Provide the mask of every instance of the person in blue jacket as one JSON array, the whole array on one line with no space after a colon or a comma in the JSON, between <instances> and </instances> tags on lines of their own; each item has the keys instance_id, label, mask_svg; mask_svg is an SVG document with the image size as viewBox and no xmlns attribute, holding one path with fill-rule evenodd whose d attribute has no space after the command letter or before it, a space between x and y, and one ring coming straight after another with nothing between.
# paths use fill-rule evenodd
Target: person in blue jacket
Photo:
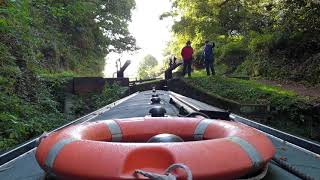
<instances>
[{"instance_id":1,"label":"person in blue jacket","mask_svg":"<svg viewBox=\"0 0 320 180\"><path fill-rule=\"evenodd\" d=\"M214 64L214 51L215 43L210 44L209 41L205 41L205 46L203 52L204 61L206 70L208 76L210 76L210 71L211 69L211 74L214 75L215 75Z\"/></svg>"}]
</instances>

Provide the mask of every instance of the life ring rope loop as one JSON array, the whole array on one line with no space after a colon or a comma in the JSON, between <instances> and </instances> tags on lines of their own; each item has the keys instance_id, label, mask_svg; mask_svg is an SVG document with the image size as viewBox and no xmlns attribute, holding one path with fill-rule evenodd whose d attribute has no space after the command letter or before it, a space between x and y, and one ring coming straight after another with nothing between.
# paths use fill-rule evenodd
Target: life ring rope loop
<instances>
[{"instance_id":1,"label":"life ring rope loop","mask_svg":"<svg viewBox=\"0 0 320 180\"><path fill-rule=\"evenodd\" d=\"M145 171L141 170L137 170L136 169L135 174L140 174L152 180L175 180L177 179L175 175L172 174L172 171L179 168L184 170L186 172L187 176L187 180L193 180L192 173L189 167L184 164L180 163L176 163L171 165L165 170L165 171L164 175L159 174Z\"/></svg>"}]
</instances>

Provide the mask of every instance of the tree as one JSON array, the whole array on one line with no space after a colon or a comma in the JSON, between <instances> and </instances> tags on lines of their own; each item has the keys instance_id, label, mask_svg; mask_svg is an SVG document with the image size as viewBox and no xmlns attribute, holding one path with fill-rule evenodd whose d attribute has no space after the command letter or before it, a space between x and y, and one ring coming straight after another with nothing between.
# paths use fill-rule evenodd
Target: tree
<instances>
[{"instance_id":1,"label":"tree","mask_svg":"<svg viewBox=\"0 0 320 180\"><path fill-rule=\"evenodd\" d=\"M158 73L156 69L158 64L158 63L157 59L153 56L152 55L149 55L145 56L142 62L140 62L138 70L138 77L141 79L148 79L157 77Z\"/></svg>"},{"instance_id":2,"label":"tree","mask_svg":"<svg viewBox=\"0 0 320 180\"><path fill-rule=\"evenodd\" d=\"M3 45L12 51L11 55L19 61L18 65L26 67L32 67L31 71L50 72L57 73L55 72L71 71L77 74L89 76L97 76L101 75L104 67L105 57L109 52L114 51L118 52L136 50L135 40L129 32L128 28L128 24L131 20L131 11L135 6L135 0L123 0L111 1L99 0L85 1L81 0L77 1L63 0L56 1L50 0L23 0L19 1L8 1L1 7L0 18L0 46Z\"/></svg>"},{"instance_id":3,"label":"tree","mask_svg":"<svg viewBox=\"0 0 320 180\"><path fill-rule=\"evenodd\" d=\"M0 0L0 152L5 147L20 143L43 132L52 129L58 125L66 122L61 112L60 95L56 94L55 86L62 85L61 76L101 76L105 61L105 56L112 51L116 52L135 50L135 39L129 34L128 24L131 20L131 13L135 5L135 0L10 0ZM48 81L48 77L54 77L54 81ZM60 96L53 98L53 94Z\"/></svg>"},{"instance_id":4,"label":"tree","mask_svg":"<svg viewBox=\"0 0 320 180\"><path fill-rule=\"evenodd\" d=\"M288 0L284 1L270 0L247 0L243 1L235 0L172 0L173 6L171 12L165 12L160 18L171 16L176 19L172 29L174 35L169 45L170 50L178 57L180 57L180 51L186 41L191 40L197 55L201 53L205 40L214 41L216 45L215 52L215 61L217 69L225 69L220 74L233 73L241 73L241 75L248 75L279 79L279 75L283 80L287 78L319 83L319 78L308 78L309 76L318 77L317 71L311 71L314 73L305 73L304 69L311 69L320 64L320 60L317 54L320 49L320 2L309 0ZM220 68L218 66L224 66Z\"/></svg>"}]
</instances>

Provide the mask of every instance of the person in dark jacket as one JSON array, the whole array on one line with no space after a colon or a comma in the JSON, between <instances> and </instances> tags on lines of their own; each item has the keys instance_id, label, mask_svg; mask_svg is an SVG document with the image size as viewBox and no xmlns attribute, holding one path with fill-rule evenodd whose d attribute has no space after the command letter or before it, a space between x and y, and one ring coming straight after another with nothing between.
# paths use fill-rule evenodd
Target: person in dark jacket
<instances>
[{"instance_id":1,"label":"person in dark jacket","mask_svg":"<svg viewBox=\"0 0 320 180\"><path fill-rule=\"evenodd\" d=\"M183 61L183 75L184 77L186 73L188 73L188 77L191 77L191 70L193 55L193 48L191 46L191 41L187 41L185 48L184 46L181 52L182 57Z\"/></svg>"},{"instance_id":2,"label":"person in dark jacket","mask_svg":"<svg viewBox=\"0 0 320 180\"><path fill-rule=\"evenodd\" d=\"M208 42L210 41L206 41L205 44L205 46L203 52L204 62L206 70L208 76L210 76L210 71L211 69L211 74L214 75L215 75L214 64L214 50L215 44L213 41L212 45Z\"/></svg>"}]
</instances>

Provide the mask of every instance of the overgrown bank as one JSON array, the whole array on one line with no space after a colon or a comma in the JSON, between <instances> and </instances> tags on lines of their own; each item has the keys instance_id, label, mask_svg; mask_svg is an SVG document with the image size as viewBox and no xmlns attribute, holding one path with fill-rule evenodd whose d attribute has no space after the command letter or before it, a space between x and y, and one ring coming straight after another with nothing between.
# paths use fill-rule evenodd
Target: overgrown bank
<instances>
[{"instance_id":1,"label":"overgrown bank","mask_svg":"<svg viewBox=\"0 0 320 180\"><path fill-rule=\"evenodd\" d=\"M128 33L128 23L131 19L131 11L135 6L135 0L100 1L100 0L89 1L49 0L25 0L13 1L5 0L0 2L0 150L6 149L60 125L68 121L62 111L63 105L59 88L65 76L101 76L105 61L105 56L112 51L136 50L134 38ZM102 98L101 104L93 105L92 108L114 100L119 94L112 94L115 96ZM108 87L105 93L115 92ZM84 113L79 110L78 114Z\"/></svg>"},{"instance_id":2,"label":"overgrown bank","mask_svg":"<svg viewBox=\"0 0 320 180\"><path fill-rule=\"evenodd\" d=\"M251 80L245 80L221 77L217 76L211 77L207 77L204 72L195 72L192 78L183 79L188 85L203 91L209 94L216 95L244 104L270 104L270 111L264 120L256 119L256 120L284 131L301 136L302 136L320 141L320 128L320 113L316 108L315 104L318 100L300 96L293 92L282 89L278 87L267 85Z\"/></svg>"},{"instance_id":3,"label":"overgrown bank","mask_svg":"<svg viewBox=\"0 0 320 180\"><path fill-rule=\"evenodd\" d=\"M187 40L191 40L195 51L195 57L194 64L197 69L203 67L202 52L205 39L206 40L214 41L216 45L215 52L215 63L217 67L218 74L229 74L244 75L259 78L277 80L289 80L302 82L315 85L320 83L320 2L309 0L298 1L292 0L281 1L271 0L251 0L241 1L235 0L173 0L173 7L171 12L163 14L163 17L170 16L177 19L173 27L174 37L168 48L168 52L180 57L181 48L183 47Z\"/></svg>"},{"instance_id":4,"label":"overgrown bank","mask_svg":"<svg viewBox=\"0 0 320 180\"><path fill-rule=\"evenodd\" d=\"M161 18L171 17L176 20L172 28L174 34L167 50L168 53L180 57L181 50L187 40L191 40L192 46L195 50L193 64L195 69L203 69L203 47L206 40L215 42L215 68L218 75L244 76L256 79L288 81L292 81L313 86L320 85L320 2L308 0L299 1L291 0L282 1L272 0L263 0L259 1L253 0L240 1L236 0L173 0L173 6L171 11L163 14ZM210 93L215 94L241 102L252 103L270 103L273 119L264 122L277 128L319 140L319 111L314 111L309 100L290 92L264 85L251 81L245 81L216 77L212 78L204 77L195 77L184 80L191 85Z\"/></svg>"},{"instance_id":5,"label":"overgrown bank","mask_svg":"<svg viewBox=\"0 0 320 180\"><path fill-rule=\"evenodd\" d=\"M105 86L101 93L92 93L81 95L71 95L71 101L72 105L68 112L65 112L66 95L64 91L64 86L67 79L56 78L58 79L53 79L39 80L36 85L41 89L36 92L35 100L31 100L27 101L14 94L0 94L0 110L1 108L0 117L0 152L9 149L16 145L24 142L43 133L54 129L70 121L96 110L119 99L124 95L126 90L116 84L109 86Z\"/></svg>"},{"instance_id":6,"label":"overgrown bank","mask_svg":"<svg viewBox=\"0 0 320 180\"><path fill-rule=\"evenodd\" d=\"M72 117L72 116L76 118L89 113L107 105L118 100L126 95L128 95L128 88L126 87L122 87L117 84L113 84L111 85L106 85L101 93L89 93L81 95L73 95L72 98L72 102L73 106L71 107L71 111L68 115Z\"/></svg>"}]
</instances>

